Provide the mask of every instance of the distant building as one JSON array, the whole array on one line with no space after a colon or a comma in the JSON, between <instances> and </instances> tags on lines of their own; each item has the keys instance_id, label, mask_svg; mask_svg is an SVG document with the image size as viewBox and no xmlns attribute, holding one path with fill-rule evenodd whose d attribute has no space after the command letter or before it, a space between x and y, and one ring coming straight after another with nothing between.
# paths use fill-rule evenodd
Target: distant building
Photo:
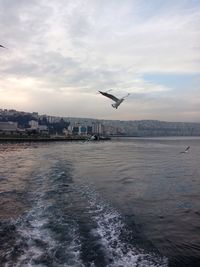
<instances>
[{"instance_id":1,"label":"distant building","mask_svg":"<svg viewBox=\"0 0 200 267\"><path fill-rule=\"evenodd\" d=\"M39 114L38 116L38 112L33 112L32 115L36 118L38 118Z\"/></svg>"},{"instance_id":2,"label":"distant building","mask_svg":"<svg viewBox=\"0 0 200 267\"><path fill-rule=\"evenodd\" d=\"M47 116L47 119L48 123L54 123L55 120L53 116Z\"/></svg>"},{"instance_id":3,"label":"distant building","mask_svg":"<svg viewBox=\"0 0 200 267\"><path fill-rule=\"evenodd\" d=\"M46 119L48 123L56 123L60 121L61 117L51 116L45 116ZM40 116L40 120L41 119L45 117L43 116L44 117Z\"/></svg>"},{"instance_id":4,"label":"distant building","mask_svg":"<svg viewBox=\"0 0 200 267\"><path fill-rule=\"evenodd\" d=\"M47 125L39 125L38 121L34 120L30 120L32 121L29 121L29 124L30 128L26 128L27 131L29 132L33 132L43 134L49 134L49 130Z\"/></svg>"},{"instance_id":5,"label":"distant building","mask_svg":"<svg viewBox=\"0 0 200 267\"><path fill-rule=\"evenodd\" d=\"M63 130L63 134L66 136L71 136L72 135L72 131L68 129L64 128Z\"/></svg>"},{"instance_id":6,"label":"distant building","mask_svg":"<svg viewBox=\"0 0 200 267\"><path fill-rule=\"evenodd\" d=\"M78 134L81 135L87 135L87 126L79 126L79 130Z\"/></svg>"},{"instance_id":7,"label":"distant building","mask_svg":"<svg viewBox=\"0 0 200 267\"><path fill-rule=\"evenodd\" d=\"M38 121L32 120L30 122L29 120L29 125L31 128L32 129L37 129L38 127Z\"/></svg>"},{"instance_id":8,"label":"distant building","mask_svg":"<svg viewBox=\"0 0 200 267\"><path fill-rule=\"evenodd\" d=\"M15 122L0 122L0 133L10 133L17 132L18 128L18 124Z\"/></svg>"},{"instance_id":9,"label":"distant building","mask_svg":"<svg viewBox=\"0 0 200 267\"><path fill-rule=\"evenodd\" d=\"M41 134L48 134L49 132L49 130L47 126L45 125L38 125L38 132Z\"/></svg>"},{"instance_id":10,"label":"distant building","mask_svg":"<svg viewBox=\"0 0 200 267\"><path fill-rule=\"evenodd\" d=\"M107 125L105 125L104 128L104 134L107 135L112 135L117 133L116 127Z\"/></svg>"},{"instance_id":11,"label":"distant building","mask_svg":"<svg viewBox=\"0 0 200 267\"><path fill-rule=\"evenodd\" d=\"M71 135L73 131L73 126L69 125L67 128L68 131Z\"/></svg>"},{"instance_id":12,"label":"distant building","mask_svg":"<svg viewBox=\"0 0 200 267\"><path fill-rule=\"evenodd\" d=\"M87 123L86 122L80 123L75 122L74 125L70 124L64 134L67 135L69 134L83 136L96 134L98 135L102 135L104 131L103 130L103 125L101 123L97 122L94 123L94 121L91 125L87 125Z\"/></svg>"},{"instance_id":13,"label":"distant building","mask_svg":"<svg viewBox=\"0 0 200 267\"><path fill-rule=\"evenodd\" d=\"M103 132L103 127L101 123L97 122L98 123L92 123L92 133L95 134L102 134Z\"/></svg>"},{"instance_id":14,"label":"distant building","mask_svg":"<svg viewBox=\"0 0 200 267\"><path fill-rule=\"evenodd\" d=\"M72 132L74 135L78 135L79 133L79 126L74 126Z\"/></svg>"},{"instance_id":15,"label":"distant building","mask_svg":"<svg viewBox=\"0 0 200 267\"><path fill-rule=\"evenodd\" d=\"M90 134L91 136L92 132L92 126L87 126L87 134Z\"/></svg>"}]
</instances>

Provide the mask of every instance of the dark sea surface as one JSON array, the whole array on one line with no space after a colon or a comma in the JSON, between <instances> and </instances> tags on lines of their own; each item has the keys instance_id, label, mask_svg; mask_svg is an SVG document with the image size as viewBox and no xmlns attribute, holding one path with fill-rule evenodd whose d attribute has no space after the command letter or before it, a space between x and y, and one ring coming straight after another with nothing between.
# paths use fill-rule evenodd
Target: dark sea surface
<instances>
[{"instance_id":1,"label":"dark sea surface","mask_svg":"<svg viewBox=\"0 0 200 267\"><path fill-rule=\"evenodd\" d=\"M200 266L200 138L119 138L104 142L75 142L7 144L0 144L0 267L29 267L33 266L44 267L66 267L70 266L81 267L120 267L169 266L186 267ZM189 145L190 149L188 153L180 153Z\"/></svg>"}]
</instances>

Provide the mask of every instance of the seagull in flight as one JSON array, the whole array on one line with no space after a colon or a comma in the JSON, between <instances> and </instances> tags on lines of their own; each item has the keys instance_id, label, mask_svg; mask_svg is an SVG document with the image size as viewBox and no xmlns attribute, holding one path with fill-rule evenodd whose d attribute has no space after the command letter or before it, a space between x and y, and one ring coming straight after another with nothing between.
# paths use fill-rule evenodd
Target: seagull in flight
<instances>
[{"instance_id":1,"label":"seagull in flight","mask_svg":"<svg viewBox=\"0 0 200 267\"><path fill-rule=\"evenodd\" d=\"M188 152L190 148L190 146L189 146L183 151L179 153L188 153Z\"/></svg>"},{"instance_id":2,"label":"seagull in flight","mask_svg":"<svg viewBox=\"0 0 200 267\"><path fill-rule=\"evenodd\" d=\"M115 103L111 104L113 108L117 109L120 104L124 101L125 97L127 97L131 94L128 94L122 98L120 98L120 99L111 94L108 93L108 91L106 92L99 91L99 93L100 93L104 96L109 98L113 100Z\"/></svg>"},{"instance_id":3,"label":"seagull in flight","mask_svg":"<svg viewBox=\"0 0 200 267\"><path fill-rule=\"evenodd\" d=\"M1 48L8 49L2 45L0 45Z\"/></svg>"}]
</instances>

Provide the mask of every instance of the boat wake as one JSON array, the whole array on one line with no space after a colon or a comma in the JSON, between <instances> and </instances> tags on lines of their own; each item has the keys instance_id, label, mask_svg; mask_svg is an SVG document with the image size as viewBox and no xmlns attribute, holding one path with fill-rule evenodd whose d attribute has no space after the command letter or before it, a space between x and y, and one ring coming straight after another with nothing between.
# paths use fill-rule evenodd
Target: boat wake
<instances>
[{"instance_id":1,"label":"boat wake","mask_svg":"<svg viewBox=\"0 0 200 267\"><path fill-rule=\"evenodd\" d=\"M128 237L132 234L123 221L123 219L119 212L114 209L102 199L95 190L92 190L91 187L83 186L81 189L84 195L88 200L89 205L88 210L90 214L91 218L94 222L94 227L90 230L92 235L95 237L100 247L100 250L103 251L104 265L102 266L115 267L126 267L135 266L139 267L150 266L168 266L167 259L159 256L152 253L147 253L127 241ZM94 262L94 266L98 266Z\"/></svg>"},{"instance_id":2,"label":"boat wake","mask_svg":"<svg viewBox=\"0 0 200 267\"><path fill-rule=\"evenodd\" d=\"M134 234L134 230L128 229L125 222L119 212L110 205L97 193L93 187L83 184L75 184L71 175L71 167L64 162L57 162L49 171L48 167L45 172L34 178L34 190L30 190L28 198L33 200L31 209L16 221L8 221L0 225L0 230L5 242L0 249L4 251L1 260L1 266L10 267L33 267L37 266L42 267L67 267L71 266L80 267L122 267L167 266L167 259L159 256L152 253L148 253L138 248L136 244L130 240L129 236Z\"/></svg>"}]
</instances>

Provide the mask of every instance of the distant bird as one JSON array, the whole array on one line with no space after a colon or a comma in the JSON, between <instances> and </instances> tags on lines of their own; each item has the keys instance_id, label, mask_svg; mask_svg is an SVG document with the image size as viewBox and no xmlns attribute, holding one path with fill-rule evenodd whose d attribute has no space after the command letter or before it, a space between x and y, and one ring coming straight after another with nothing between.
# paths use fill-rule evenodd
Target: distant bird
<instances>
[{"instance_id":1,"label":"distant bird","mask_svg":"<svg viewBox=\"0 0 200 267\"><path fill-rule=\"evenodd\" d=\"M190 147L189 145L184 151L180 152L181 153L187 153L189 151Z\"/></svg>"},{"instance_id":2,"label":"distant bird","mask_svg":"<svg viewBox=\"0 0 200 267\"><path fill-rule=\"evenodd\" d=\"M0 45L1 48L8 49L2 45Z\"/></svg>"},{"instance_id":3,"label":"distant bird","mask_svg":"<svg viewBox=\"0 0 200 267\"><path fill-rule=\"evenodd\" d=\"M102 95L107 97L113 100L115 103L111 104L113 108L117 109L120 104L124 101L125 97L127 97L131 94L128 94L122 98L120 98L120 99L111 94L108 93L108 91L106 92L99 91L99 93L103 94Z\"/></svg>"}]
</instances>

